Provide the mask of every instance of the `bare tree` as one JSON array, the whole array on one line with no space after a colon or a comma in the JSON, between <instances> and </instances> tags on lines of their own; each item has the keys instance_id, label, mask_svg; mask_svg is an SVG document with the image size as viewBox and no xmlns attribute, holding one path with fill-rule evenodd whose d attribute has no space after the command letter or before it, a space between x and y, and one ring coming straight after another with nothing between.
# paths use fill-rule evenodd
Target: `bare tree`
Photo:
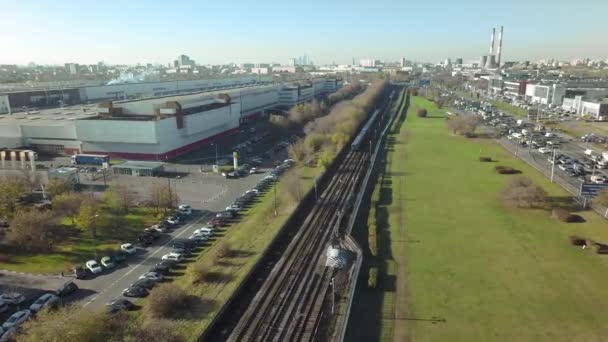
<instances>
[{"instance_id":1,"label":"bare tree","mask_svg":"<svg viewBox=\"0 0 608 342\"><path fill-rule=\"evenodd\" d=\"M16 245L28 251L52 251L53 245L58 237L56 234L59 227L56 217L49 211L41 211L33 210L31 211L21 211L17 213L11 223L10 229L7 233L7 239Z\"/></svg>"},{"instance_id":2,"label":"bare tree","mask_svg":"<svg viewBox=\"0 0 608 342\"><path fill-rule=\"evenodd\" d=\"M482 120L479 115L454 115L449 118L448 123L448 129L452 131L452 133L457 134L465 135L469 136L473 134Z\"/></svg>"},{"instance_id":3,"label":"bare tree","mask_svg":"<svg viewBox=\"0 0 608 342\"><path fill-rule=\"evenodd\" d=\"M608 189L603 189L605 190L601 190L593 199L593 203L597 205L599 205L603 207L608 207Z\"/></svg>"},{"instance_id":4,"label":"bare tree","mask_svg":"<svg viewBox=\"0 0 608 342\"><path fill-rule=\"evenodd\" d=\"M294 200L294 202L298 202L302 199L303 195L303 185L301 179L295 171L290 171L285 175L281 189L285 189L290 198Z\"/></svg>"},{"instance_id":5,"label":"bare tree","mask_svg":"<svg viewBox=\"0 0 608 342\"><path fill-rule=\"evenodd\" d=\"M165 212L169 209L174 208L179 201L179 196L166 184L157 183L153 183L150 188L148 199L151 206L155 209L155 213L158 214L161 209Z\"/></svg>"},{"instance_id":6,"label":"bare tree","mask_svg":"<svg viewBox=\"0 0 608 342\"><path fill-rule=\"evenodd\" d=\"M542 207L546 202L546 192L541 187L534 185L530 179L524 176L514 176L504 187L500 194L501 198L506 204L521 208L529 208Z\"/></svg>"},{"instance_id":7,"label":"bare tree","mask_svg":"<svg viewBox=\"0 0 608 342\"><path fill-rule=\"evenodd\" d=\"M99 217L100 213L100 208L99 204L96 200L89 198L85 198L82 202L79 209L78 214L75 220L76 226L81 230L85 232L89 232L92 237L96 237L97 229L100 225L100 221Z\"/></svg>"},{"instance_id":8,"label":"bare tree","mask_svg":"<svg viewBox=\"0 0 608 342\"><path fill-rule=\"evenodd\" d=\"M144 304L143 311L144 315L148 318L177 318L188 311L189 299L187 293L180 287L172 283L163 283L165 284L160 284L150 291L150 293Z\"/></svg>"},{"instance_id":9,"label":"bare tree","mask_svg":"<svg viewBox=\"0 0 608 342\"><path fill-rule=\"evenodd\" d=\"M293 144L291 144L288 148L288 152L289 156L297 162L299 163L304 162L309 159L310 152L307 147L303 140L300 139Z\"/></svg>"},{"instance_id":10,"label":"bare tree","mask_svg":"<svg viewBox=\"0 0 608 342\"><path fill-rule=\"evenodd\" d=\"M135 191L133 191L132 187L126 184L119 184L118 182L114 182L110 184L109 189L104 193L105 200L108 205L119 213L123 214L128 213L129 209L132 207L136 197Z\"/></svg>"},{"instance_id":11,"label":"bare tree","mask_svg":"<svg viewBox=\"0 0 608 342\"><path fill-rule=\"evenodd\" d=\"M61 194L69 192L73 190L73 184L64 179L58 178L50 179L45 188L46 192L50 195L51 199Z\"/></svg>"},{"instance_id":12,"label":"bare tree","mask_svg":"<svg viewBox=\"0 0 608 342\"><path fill-rule=\"evenodd\" d=\"M21 196L26 193L26 186L20 179L10 178L5 180L0 181L0 216L12 217L18 207Z\"/></svg>"},{"instance_id":13,"label":"bare tree","mask_svg":"<svg viewBox=\"0 0 608 342\"><path fill-rule=\"evenodd\" d=\"M68 217L72 220L72 224L75 224L75 217L78 213L80 209L81 203L85 200L85 196L81 194L73 192L67 192L53 197L52 202L52 206L54 211L64 215Z\"/></svg>"}]
</instances>

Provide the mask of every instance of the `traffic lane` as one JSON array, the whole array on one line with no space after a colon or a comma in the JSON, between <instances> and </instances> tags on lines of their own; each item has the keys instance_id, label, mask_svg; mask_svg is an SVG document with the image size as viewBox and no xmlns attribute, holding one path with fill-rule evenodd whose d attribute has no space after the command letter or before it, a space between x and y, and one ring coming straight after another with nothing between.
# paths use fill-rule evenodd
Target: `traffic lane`
<instances>
[{"instance_id":1,"label":"traffic lane","mask_svg":"<svg viewBox=\"0 0 608 342\"><path fill-rule=\"evenodd\" d=\"M122 267L88 280L76 280L77 285L82 289L95 292L84 299L83 307L103 307L108 302L121 296L122 291L135 281L153 265L160 261L162 255L166 254L172 251L171 244L173 240L180 238L186 238L191 235L193 231L201 227L213 214L209 212L200 215L181 227L166 235L171 236L159 246L151 246L147 248L138 248L138 254L127 259L126 266Z\"/></svg>"}]
</instances>

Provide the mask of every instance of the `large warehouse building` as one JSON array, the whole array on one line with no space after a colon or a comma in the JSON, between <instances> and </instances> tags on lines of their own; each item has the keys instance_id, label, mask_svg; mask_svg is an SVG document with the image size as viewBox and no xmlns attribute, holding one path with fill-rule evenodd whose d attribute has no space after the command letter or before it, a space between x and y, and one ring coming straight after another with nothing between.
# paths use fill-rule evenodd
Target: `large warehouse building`
<instances>
[{"instance_id":1,"label":"large warehouse building","mask_svg":"<svg viewBox=\"0 0 608 342\"><path fill-rule=\"evenodd\" d=\"M100 103L17 113L10 115L0 115L0 147L27 147L37 151L63 154L86 153L98 153L139 160L163 160L183 154L209 142L217 137L237 129L242 122L261 115L264 111L282 105L289 106L311 100L315 96L335 91L343 84L339 79L318 78L313 80L284 84L270 84L252 85L228 89L132 100L105 100Z\"/></svg>"}]
</instances>

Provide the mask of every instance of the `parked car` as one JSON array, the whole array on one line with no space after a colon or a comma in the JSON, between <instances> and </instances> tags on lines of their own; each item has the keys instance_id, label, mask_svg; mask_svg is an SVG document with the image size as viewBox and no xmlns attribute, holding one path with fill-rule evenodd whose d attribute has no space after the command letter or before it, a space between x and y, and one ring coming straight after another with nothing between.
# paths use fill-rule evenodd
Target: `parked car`
<instances>
[{"instance_id":1,"label":"parked car","mask_svg":"<svg viewBox=\"0 0 608 342\"><path fill-rule=\"evenodd\" d=\"M26 300L25 296L23 294L16 292L7 292L9 293L4 293L0 295L0 300L3 301L7 302L13 305L17 305L20 304Z\"/></svg>"},{"instance_id":2,"label":"parked car","mask_svg":"<svg viewBox=\"0 0 608 342\"><path fill-rule=\"evenodd\" d=\"M164 278L163 274L155 272L146 272L146 273L140 276L139 279L146 279L158 282L162 281Z\"/></svg>"},{"instance_id":3,"label":"parked car","mask_svg":"<svg viewBox=\"0 0 608 342\"><path fill-rule=\"evenodd\" d=\"M149 246L153 242L154 238L152 235L146 234L142 234L137 237L138 244L139 243L145 247Z\"/></svg>"},{"instance_id":4,"label":"parked car","mask_svg":"<svg viewBox=\"0 0 608 342\"><path fill-rule=\"evenodd\" d=\"M137 249L136 248L133 244L129 243L125 243L120 246L122 251L126 252L127 254L132 255L137 253Z\"/></svg>"},{"instance_id":5,"label":"parked car","mask_svg":"<svg viewBox=\"0 0 608 342\"><path fill-rule=\"evenodd\" d=\"M167 218L166 221L167 222L173 225L177 225L181 222L179 218L176 216L171 216Z\"/></svg>"},{"instance_id":6,"label":"parked car","mask_svg":"<svg viewBox=\"0 0 608 342\"><path fill-rule=\"evenodd\" d=\"M44 294L40 297L31 305L30 304L29 310L32 312L37 312L45 307L47 307L51 308L56 307L59 303L59 297L54 294L49 293L45 293L47 294Z\"/></svg>"},{"instance_id":7,"label":"parked car","mask_svg":"<svg viewBox=\"0 0 608 342\"><path fill-rule=\"evenodd\" d=\"M168 260L163 260L155 265L156 266L165 266L170 268L174 268L178 263L178 262L174 260L170 260L166 259Z\"/></svg>"},{"instance_id":8,"label":"parked car","mask_svg":"<svg viewBox=\"0 0 608 342\"><path fill-rule=\"evenodd\" d=\"M10 307L11 303L7 301L1 300L0 301L0 313L4 312L10 309Z\"/></svg>"},{"instance_id":9,"label":"parked car","mask_svg":"<svg viewBox=\"0 0 608 342\"><path fill-rule=\"evenodd\" d=\"M144 288L135 286L132 286L122 291L123 296L128 297L135 297L140 298L144 297L148 295L148 291Z\"/></svg>"},{"instance_id":10,"label":"parked car","mask_svg":"<svg viewBox=\"0 0 608 342\"><path fill-rule=\"evenodd\" d=\"M2 328L5 330L20 326L21 324L30 318L31 314L32 314L30 310L22 310L16 312L12 315L2 324Z\"/></svg>"},{"instance_id":11,"label":"parked car","mask_svg":"<svg viewBox=\"0 0 608 342\"><path fill-rule=\"evenodd\" d=\"M208 240L210 238L206 235L200 234L195 234L197 233L190 235L188 239L191 240L196 241L200 243Z\"/></svg>"},{"instance_id":12,"label":"parked car","mask_svg":"<svg viewBox=\"0 0 608 342\"><path fill-rule=\"evenodd\" d=\"M75 278L78 279L85 279L87 275L87 272L85 268L81 266L75 266L73 270Z\"/></svg>"},{"instance_id":13,"label":"parked car","mask_svg":"<svg viewBox=\"0 0 608 342\"><path fill-rule=\"evenodd\" d=\"M158 264L154 266L148 271L166 275L170 273L171 267L165 264Z\"/></svg>"},{"instance_id":14,"label":"parked car","mask_svg":"<svg viewBox=\"0 0 608 342\"><path fill-rule=\"evenodd\" d=\"M135 305L130 301L126 299L122 298L117 299L110 301L112 302L107 303L107 312L110 313L114 313L122 311L130 311L135 309Z\"/></svg>"},{"instance_id":15,"label":"parked car","mask_svg":"<svg viewBox=\"0 0 608 342\"><path fill-rule=\"evenodd\" d=\"M101 262L102 266L108 269L111 269L115 267L115 264L113 259L109 256L105 256L101 258Z\"/></svg>"},{"instance_id":16,"label":"parked car","mask_svg":"<svg viewBox=\"0 0 608 342\"><path fill-rule=\"evenodd\" d=\"M148 289L152 289L156 284L156 282L148 279L137 279L133 284L132 282L131 287L139 287Z\"/></svg>"},{"instance_id":17,"label":"parked car","mask_svg":"<svg viewBox=\"0 0 608 342\"><path fill-rule=\"evenodd\" d=\"M90 260L85 263L86 268L92 273L94 274L98 274L102 272L103 271L100 265L94 260Z\"/></svg>"},{"instance_id":18,"label":"parked car","mask_svg":"<svg viewBox=\"0 0 608 342\"><path fill-rule=\"evenodd\" d=\"M60 297L64 297L75 292L79 289L77 285L73 282L71 281L63 285L57 290L56 290L55 294Z\"/></svg>"},{"instance_id":19,"label":"parked car","mask_svg":"<svg viewBox=\"0 0 608 342\"><path fill-rule=\"evenodd\" d=\"M116 252L111 256L115 263L120 263L125 261L126 259L126 254L123 252Z\"/></svg>"},{"instance_id":20,"label":"parked car","mask_svg":"<svg viewBox=\"0 0 608 342\"><path fill-rule=\"evenodd\" d=\"M169 231L168 227L159 225L155 225L150 228L160 233L165 233L169 232Z\"/></svg>"},{"instance_id":21,"label":"parked car","mask_svg":"<svg viewBox=\"0 0 608 342\"><path fill-rule=\"evenodd\" d=\"M210 236L211 235L215 232L215 229L211 227L203 227L194 231L194 234L198 234Z\"/></svg>"},{"instance_id":22,"label":"parked car","mask_svg":"<svg viewBox=\"0 0 608 342\"><path fill-rule=\"evenodd\" d=\"M188 216L192 214L192 209L189 205L181 204L183 205L179 205L177 211L184 215L188 215Z\"/></svg>"},{"instance_id":23,"label":"parked car","mask_svg":"<svg viewBox=\"0 0 608 342\"><path fill-rule=\"evenodd\" d=\"M164 260L173 260L179 262L180 262L183 260L183 256L181 254L173 253L168 253L170 254L163 255L161 259Z\"/></svg>"},{"instance_id":24,"label":"parked car","mask_svg":"<svg viewBox=\"0 0 608 342\"><path fill-rule=\"evenodd\" d=\"M144 234L150 235L153 239L158 239L161 235L162 234L158 231L152 228L145 228L144 230Z\"/></svg>"},{"instance_id":25,"label":"parked car","mask_svg":"<svg viewBox=\"0 0 608 342\"><path fill-rule=\"evenodd\" d=\"M606 183L606 178L604 176L598 175L593 175L590 177L590 181L597 184Z\"/></svg>"},{"instance_id":26,"label":"parked car","mask_svg":"<svg viewBox=\"0 0 608 342\"><path fill-rule=\"evenodd\" d=\"M551 151L551 149L544 147L542 147L538 149L539 152L545 154L550 153Z\"/></svg>"}]
</instances>

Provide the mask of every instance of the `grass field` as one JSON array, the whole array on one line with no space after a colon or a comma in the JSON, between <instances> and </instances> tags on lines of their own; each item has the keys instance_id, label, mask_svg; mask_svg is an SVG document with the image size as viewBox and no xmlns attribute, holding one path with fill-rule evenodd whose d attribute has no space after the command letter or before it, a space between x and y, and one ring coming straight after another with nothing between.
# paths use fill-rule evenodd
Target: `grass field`
<instances>
[{"instance_id":1,"label":"grass field","mask_svg":"<svg viewBox=\"0 0 608 342\"><path fill-rule=\"evenodd\" d=\"M71 220L67 219L62 220L62 224L70 231L68 239L54 246L53 251L49 253L24 253L17 251L12 251L10 262L0 262L0 269L4 269L30 273L58 273L62 271L68 272L74 264L82 264L87 261L94 258L94 248L98 252L98 259L110 252L118 250L119 244L128 241L132 241L138 233L142 232L145 226L154 222L154 216L150 208L133 208L129 213L123 217L123 223L118 227L111 227L97 230L97 238L93 241L87 232L83 232L72 226Z\"/></svg>"},{"instance_id":2,"label":"grass field","mask_svg":"<svg viewBox=\"0 0 608 342\"><path fill-rule=\"evenodd\" d=\"M379 254L386 265L403 265L397 272L388 267L378 293L386 299L366 301L365 297L357 298L367 305L368 330L361 328L359 334L351 334L351 341L384 340L393 340L443 341L602 341L608 336L603 320L608 312L608 296L604 288L608 280L607 259L587 250L570 246L567 237L575 233L607 243L608 233L605 221L593 213L580 212L587 222L576 224L560 223L550 218L547 210L510 210L497 201L497 195L509 176L500 176L493 171L494 163L479 163L479 155L492 156L500 164L514 167L543 187L552 198L566 197L566 193L537 172L513 157L490 140L470 140L448 134L442 115L429 101L413 98L408 117L400 132L396 134L387 159L386 172L381 195L385 198L377 210L386 212ZM421 119L412 114L420 107L425 107L433 118ZM405 289L399 287L399 279L395 280L391 273L405 278ZM406 330L406 336L397 334L395 327ZM398 304L403 301L408 304L405 309Z\"/></svg>"}]
</instances>

